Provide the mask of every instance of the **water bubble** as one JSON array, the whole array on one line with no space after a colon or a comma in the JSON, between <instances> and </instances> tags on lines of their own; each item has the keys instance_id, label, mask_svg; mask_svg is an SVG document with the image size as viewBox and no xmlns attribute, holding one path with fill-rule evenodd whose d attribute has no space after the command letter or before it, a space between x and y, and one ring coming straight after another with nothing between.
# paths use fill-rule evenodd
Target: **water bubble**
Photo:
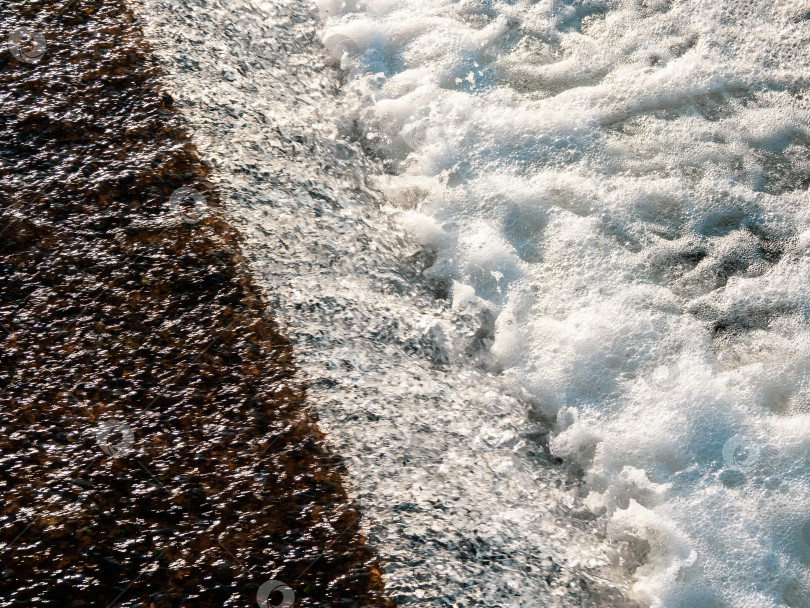
<instances>
[{"instance_id":1,"label":"water bubble","mask_svg":"<svg viewBox=\"0 0 810 608\"><path fill-rule=\"evenodd\" d=\"M284 583L276 580L269 580L262 584L257 591L256 599L260 608L288 608L293 605L295 598L295 594L293 590ZM269 597L274 592L279 592L282 596L280 604L269 604Z\"/></svg>"},{"instance_id":2,"label":"water bubble","mask_svg":"<svg viewBox=\"0 0 810 608\"><path fill-rule=\"evenodd\" d=\"M7 45L9 51L15 59L22 62L31 64L35 63L44 56L46 49L46 42L44 36L39 32L31 28L25 27L14 29L9 35Z\"/></svg>"},{"instance_id":3,"label":"water bubble","mask_svg":"<svg viewBox=\"0 0 810 608\"><path fill-rule=\"evenodd\" d=\"M727 440L723 447L723 459L728 467L741 471L748 471L754 468L760 459L760 448L752 439L740 435L736 435Z\"/></svg>"},{"instance_id":4,"label":"water bubble","mask_svg":"<svg viewBox=\"0 0 810 608\"><path fill-rule=\"evenodd\" d=\"M102 451L109 456L114 457L120 456L129 450L134 442L134 434L131 428L124 423L112 421L102 421L99 429L97 429L97 441ZM114 442L111 437L116 434L120 434L122 439Z\"/></svg>"},{"instance_id":5,"label":"water bubble","mask_svg":"<svg viewBox=\"0 0 810 608\"><path fill-rule=\"evenodd\" d=\"M196 223L208 215L208 211L204 196L198 191L189 187L182 187L175 190L170 196L169 202L172 208L176 209L178 213L184 221L191 224Z\"/></svg>"}]
</instances>

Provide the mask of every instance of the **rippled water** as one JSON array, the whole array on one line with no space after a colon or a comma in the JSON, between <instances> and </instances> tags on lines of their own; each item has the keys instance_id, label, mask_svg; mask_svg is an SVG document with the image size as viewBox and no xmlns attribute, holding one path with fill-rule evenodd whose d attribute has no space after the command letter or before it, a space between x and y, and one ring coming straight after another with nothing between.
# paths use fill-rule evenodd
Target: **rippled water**
<instances>
[{"instance_id":1,"label":"rippled water","mask_svg":"<svg viewBox=\"0 0 810 608\"><path fill-rule=\"evenodd\" d=\"M334 449L346 459L352 492L368 515L365 530L382 558L388 588L403 605L620 605L620 554L604 544L564 473L551 464L542 439L547 429L528 403L480 365L492 336L492 317L471 309L451 308L419 271L432 262L390 217L373 179L383 170L361 147L339 91L339 73L319 41L317 17L303 3L157 2L144 2L141 13L147 31L156 45L177 103L196 130L193 136L210 163L234 221L247 236L250 264L267 289L267 297L285 310L286 328L311 385L310 392Z\"/></svg>"}]
</instances>

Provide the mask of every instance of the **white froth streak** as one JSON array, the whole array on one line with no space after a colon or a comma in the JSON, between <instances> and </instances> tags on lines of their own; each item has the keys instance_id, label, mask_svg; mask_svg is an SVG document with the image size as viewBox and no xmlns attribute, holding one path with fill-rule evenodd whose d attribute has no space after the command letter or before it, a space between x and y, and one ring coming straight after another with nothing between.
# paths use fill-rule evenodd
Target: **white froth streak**
<instances>
[{"instance_id":1,"label":"white froth streak","mask_svg":"<svg viewBox=\"0 0 810 608\"><path fill-rule=\"evenodd\" d=\"M380 181L389 201L416 240L438 254L426 276L451 283L454 305L485 307L497 315L492 365L539 411L557 420L552 451L584 470L590 509L602 516L613 539L630 543L637 559L635 597L661 607L810 606L810 549L808 545L810 422L810 310L808 81L809 6L801 3L730 2L566 3L339 2L324 0L318 3L328 22L323 35L351 38L357 50L340 58L349 78L354 119L362 125L370 146L389 161L391 175ZM676 371L654 381L657 367Z\"/></svg>"}]
</instances>

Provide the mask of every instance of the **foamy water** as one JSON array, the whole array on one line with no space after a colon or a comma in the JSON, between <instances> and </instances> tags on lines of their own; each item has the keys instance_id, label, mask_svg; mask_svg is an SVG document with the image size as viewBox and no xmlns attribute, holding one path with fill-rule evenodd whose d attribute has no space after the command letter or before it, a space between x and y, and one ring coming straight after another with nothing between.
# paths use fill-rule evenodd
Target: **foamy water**
<instances>
[{"instance_id":1,"label":"foamy water","mask_svg":"<svg viewBox=\"0 0 810 608\"><path fill-rule=\"evenodd\" d=\"M810 142L808 104L810 5L805 2L695 1L607 2L355 1L318 0L325 23L321 36L345 72L346 115L357 122L367 148L381 159L386 173L377 180L395 217L435 259L424 275L450 297L454 309L492 313L494 330L477 362L506 381L510 392L555 423L551 452L583 471L587 506L599 516L613 542L627 542L640 565L629 568L634 597L653 606L684 608L810 606L810 382L810 274Z\"/></svg>"},{"instance_id":2,"label":"foamy water","mask_svg":"<svg viewBox=\"0 0 810 608\"><path fill-rule=\"evenodd\" d=\"M807 107L809 4L732 2L563 3L323 2L319 21L303 1L144 0L141 11L173 92L247 242L246 253L293 342L325 429L349 468L349 487L366 512L365 531L383 558L387 585L403 605L618 606L614 588L643 603L665 607L810 606L810 565L808 273L810 163ZM550 428L550 451L584 479L582 490L544 456L542 435ZM326 69L330 54L341 71Z\"/></svg>"}]
</instances>

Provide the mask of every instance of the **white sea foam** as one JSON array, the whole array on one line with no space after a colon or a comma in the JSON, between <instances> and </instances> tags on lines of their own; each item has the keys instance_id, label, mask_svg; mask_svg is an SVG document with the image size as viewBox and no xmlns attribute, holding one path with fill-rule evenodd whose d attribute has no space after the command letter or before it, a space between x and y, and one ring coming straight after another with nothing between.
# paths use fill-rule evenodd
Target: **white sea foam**
<instances>
[{"instance_id":1,"label":"white sea foam","mask_svg":"<svg viewBox=\"0 0 810 608\"><path fill-rule=\"evenodd\" d=\"M437 256L425 275L448 293L455 307L490 311L496 319L489 357L478 362L502 375L514 393L555 423L551 451L583 471L588 506L602 518L613 542L628 542L640 565L632 571L635 598L657 607L810 607L810 469L810 253L810 140L808 107L810 4L799 2L681 0L546 2L318 0L325 22L322 37L350 39L337 58L346 74L346 114L359 125L369 149L382 158L387 175L379 181L392 210L417 241Z\"/></svg>"}]
</instances>

